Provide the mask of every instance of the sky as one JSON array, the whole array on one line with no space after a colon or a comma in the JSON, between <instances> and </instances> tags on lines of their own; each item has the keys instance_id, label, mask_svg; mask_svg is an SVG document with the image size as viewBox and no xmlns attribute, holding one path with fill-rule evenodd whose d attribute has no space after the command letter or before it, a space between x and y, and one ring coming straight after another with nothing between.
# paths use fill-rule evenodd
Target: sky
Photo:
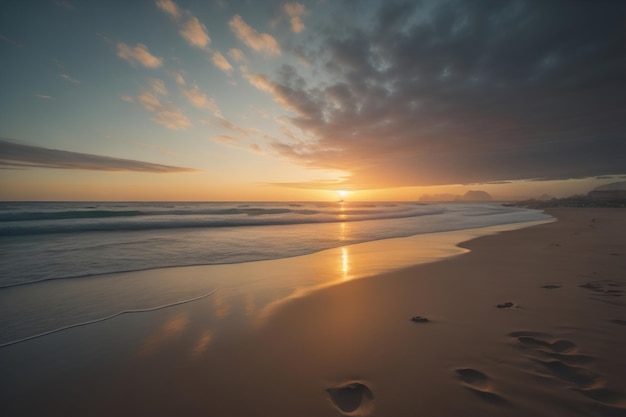
<instances>
[{"instance_id":1,"label":"sky","mask_svg":"<svg viewBox=\"0 0 626 417\"><path fill-rule=\"evenodd\" d=\"M336 200L336 190L349 190L347 198L357 200L416 200L423 195L462 194L469 190L485 190L497 199L530 198L545 194L559 197L588 191L596 186L626 179L626 2L609 0L510 0L334 1L122 0L7 0L0 3L0 200L229 201Z\"/></svg>"}]
</instances>

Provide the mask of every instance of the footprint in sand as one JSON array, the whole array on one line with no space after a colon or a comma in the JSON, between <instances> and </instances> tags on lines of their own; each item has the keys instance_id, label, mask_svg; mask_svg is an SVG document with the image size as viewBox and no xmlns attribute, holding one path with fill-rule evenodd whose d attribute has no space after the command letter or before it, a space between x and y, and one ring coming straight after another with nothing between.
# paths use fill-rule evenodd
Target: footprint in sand
<instances>
[{"instance_id":1,"label":"footprint in sand","mask_svg":"<svg viewBox=\"0 0 626 417\"><path fill-rule=\"evenodd\" d=\"M535 357L530 359L539 365L552 376L566 383L582 388L589 387L597 381L598 376L582 367L576 366L592 362L593 358L588 356L573 354L577 347L575 343L567 340L558 340L550 341L549 336L542 333L530 332L512 332L509 336L516 338L519 346L532 352Z\"/></svg>"},{"instance_id":2,"label":"footprint in sand","mask_svg":"<svg viewBox=\"0 0 626 417\"><path fill-rule=\"evenodd\" d=\"M370 388L362 382L352 381L347 383L326 389L332 402L343 414L351 416L369 416L373 411L373 405L374 396Z\"/></svg>"},{"instance_id":3,"label":"footprint in sand","mask_svg":"<svg viewBox=\"0 0 626 417\"><path fill-rule=\"evenodd\" d=\"M594 295L609 297L619 297L623 296L623 291L619 289L622 285L612 280L600 280L596 281L593 281L580 285L580 287L586 289L596 294Z\"/></svg>"},{"instance_id":4,"label":"footprint in sand","mask_svg":"<svg viewBox=\"0 0 626 417\"><path fill-rule=\"evenodd\" d=\"M563 287L560 285L553 284L549 284L541 287L541 288L548 289L557 289Z\"/></svg>"},{"instance_id":5,"label":"footprint in sand","mask_svg":"<svg viewBox=\"0 0 626 417\"><path fill-rule=\"evenodd\" d=\"M506 302L504 303L498 304L497 303L496 308L501 309L505 309L512 308L516 305L512 302Z\"/></svg>"},{"instance_id":6,"label":"footprint in sand","mask_svg":"<svg viewBox=\"0 0 626 417\"><path fill-rule=\"evenodd\" d=\"M603 387L597 387L602 384L602 377L581 366L593 362L593 357L574 353L577 349L576 343L566 340L555 340L545 333L521 331L510 333L509 336L515 338L518 346L530 352L533 357L528 358L538 365L552 377L566 384L573 390L587 397L596 402L593 406L603 415L626 415L626 395L622 392Z\"/></svg>"},{"instance_id":7,"label":"footprint in sand","mask_svg":"<svg viewBox=\"0 0 626 417\"><path fill-rule=\"evenodd\" d=\"M493 392L490 380L488 376L482 372L471 368L463 368L455 370L455 371L459 378L463 381L466 388L483 400L493 404L503 405L507 405L508 401L501 396Z\"/></svg>"}]
</instances>

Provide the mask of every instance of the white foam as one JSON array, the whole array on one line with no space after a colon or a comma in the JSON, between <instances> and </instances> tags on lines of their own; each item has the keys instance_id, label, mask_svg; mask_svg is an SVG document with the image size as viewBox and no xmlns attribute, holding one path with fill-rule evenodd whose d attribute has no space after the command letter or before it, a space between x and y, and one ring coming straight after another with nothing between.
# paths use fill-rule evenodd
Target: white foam
<instances>
[{"instance_id":1,"label":"white foam","mask_svg":"<svg viewBox=\"0 0 626 417\"><path fill-rule=\"evenodd\" d=\"M94 324L115 318L124 314L142 313L155 311L199 300L213 295L218 290L216 289L199 296L175 302L143 309L134 309L121 311L101 318L96 319L73 324L65 326L44 332L8 342L0 344L0 348L5 347L45 336L78 327Z\"/></svg>"}]
</instances>

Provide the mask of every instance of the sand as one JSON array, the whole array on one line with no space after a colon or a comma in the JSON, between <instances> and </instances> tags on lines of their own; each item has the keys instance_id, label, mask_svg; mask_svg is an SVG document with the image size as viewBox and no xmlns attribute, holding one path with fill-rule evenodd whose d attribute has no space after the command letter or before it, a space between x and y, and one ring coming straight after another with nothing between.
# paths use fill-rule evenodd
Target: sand
<instances>
[{"instance_id":1,"label":"sand","mask_svg":"<svg viewBox=\"0 0 626 417\"><path fill-rule=\"evenodd\" d=\"M550 211L559 221L472 240L460 245L470 252L440 261L329 285L270 304L234 325L237 314L228 311L227 293L201 300L141 315L130 315L54 334L0 349L2 415L267 416L626 416L626 297L626 212L622 209L555 209ZM412 321L417 315L428 319Z\"/></svg>"}]
</instances>

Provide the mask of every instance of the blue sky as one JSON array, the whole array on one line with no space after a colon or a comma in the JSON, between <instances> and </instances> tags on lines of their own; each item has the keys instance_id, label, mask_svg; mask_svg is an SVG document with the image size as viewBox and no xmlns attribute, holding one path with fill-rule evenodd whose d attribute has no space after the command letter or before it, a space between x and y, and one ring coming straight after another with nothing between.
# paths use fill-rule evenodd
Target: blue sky
<instances>
[{"instance_id":1,"label":"blue sky","mask_svg":"<svg viewBox=\"0 0 626 417\"><path fill-rule=\"evenodd\" d=\"M424 193L455 193L480 188L503 198L581 192L624 175L626 100L621 93L626 87L624 6L621 2L509 1L338 2L224 1L104 1L52 0L32 2L10 1L0 5L0 145L3 173L0 183L3 199L102 199L255 200L331 198L333 189L350 189L364 198L415 199Z\"/></svg>"}]
</instances>

